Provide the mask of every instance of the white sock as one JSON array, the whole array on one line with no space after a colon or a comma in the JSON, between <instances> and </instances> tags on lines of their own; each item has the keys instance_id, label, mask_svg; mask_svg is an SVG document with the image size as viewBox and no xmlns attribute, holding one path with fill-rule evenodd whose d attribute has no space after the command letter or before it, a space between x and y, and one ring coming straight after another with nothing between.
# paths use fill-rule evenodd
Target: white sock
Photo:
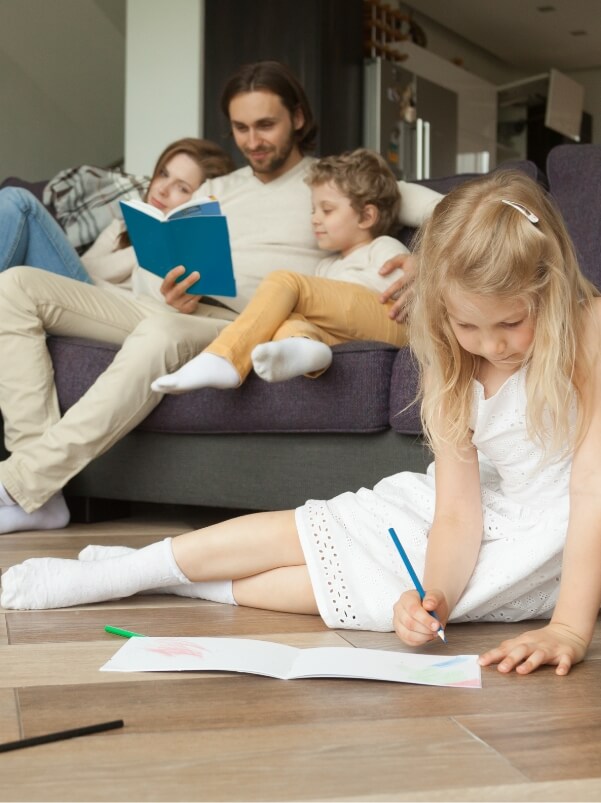
<instances>
[{"instance_id":1,"label":"white sock","mask_svg":"<svg viewBox=\"0 0 601 803\"><path fill-rule=\"evenodd\" d=\"M240 376L234 366L226 359L208 352L203 352L186 363L176 372L162 376L152 382L151 389L157 392L176 394L196 389L203 388L229 389L239 387L241 380Z\"/></svg>"},{"instance_id":2,"label":"white sock","mask_svg":"<svg viewBox=\"0 0 601 803\"><path fill-rule=\"evenodd\" d=\"M329 346L321 342L302 337L294 337L277 341L269 342L256 346L251 353L254 370L261 378L268 382L279 382L328 368L332 360L332 352Z\"/></svg>"},{"instance_id":3,"label":"white sock","mask_svg":"<svg viewBox=\"0 0 601 803\"><path fill-rule=\"evenodd\" d=\"M233 605L237 605L233 595L233 584L231 580L217 581L192 582L182 585L167 586L162 588L149 589L141 593L149 595L153 594L166 594L201 599ZM89 545L79 553L78 559L82 561L95 561L104 560L129 554L137 550L130 547L115 546Z\"/></svg>"},{"instance_id":4,"label":"white sock","mask_svg":"<svg viewBox=\"0 0 601 803\"><path fill-rule=\"evenodd\" d=\"M147 588L158 588L179 583L185 584L190 582L178 567L173 554L170 537L127 555L102 561L90 562L50 558L28 559L23 563L9 568L2 576L2 591L0 603L4 608L31 609L59 608L127 597Z\"/></svg>"},{"instance_id":5,"label":"white sock","mask_svg":"<svg viewBox=\"0 0 601 803\"><path fill-rule=\"evenodd\" d=\"M59 529L66 527L70 519L70 514L62 493L58 492L39 508L31 513L27 512L13 500L9 503L0 503L0 534L4 534L22 531L27 531ZM2 485L2 491L6 494L5 490Z\"/></svg>"}]
</instances>

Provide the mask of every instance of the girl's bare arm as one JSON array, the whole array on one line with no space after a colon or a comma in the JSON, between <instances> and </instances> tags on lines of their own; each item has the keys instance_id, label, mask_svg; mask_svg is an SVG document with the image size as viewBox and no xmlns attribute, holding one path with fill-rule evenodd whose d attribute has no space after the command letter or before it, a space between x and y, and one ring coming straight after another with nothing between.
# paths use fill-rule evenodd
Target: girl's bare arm
<instances>
[{"instance_id":1,"label":"girl's bare arm","mask_svg":"<svg viewBox=\"0 0 601 803\"><path fill-rule=\"evenodd\" d=\"M481 495L477 450L471 445L464 448L459 456L449 450L437 455L435 464L436 490L436 503L433 523L429 534L423 583L426 594L423 603L416 592L407 592L401 596L394 609L394 627L401 640L414 646L435 639L437 628L428 612L434 610L444 626L451 612L464 590L472 574L481 544L482 530L482 518Z\"/></svg>"}]
</instances>

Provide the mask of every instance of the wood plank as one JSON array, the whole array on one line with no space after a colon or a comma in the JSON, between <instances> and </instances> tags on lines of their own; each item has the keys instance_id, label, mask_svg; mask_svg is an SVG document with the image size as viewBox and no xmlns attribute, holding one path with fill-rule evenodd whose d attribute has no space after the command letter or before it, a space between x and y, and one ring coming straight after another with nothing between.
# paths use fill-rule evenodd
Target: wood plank
<instances>
[{"instance_id":1,"label":"wood plank","mask_svg":"<svg viewBox=\"0 0 601 803\"><path fill-rule=\"evenodd\" d=\"M433 790L426 792L395 794L394 799L398 803L428 803L436 801L461 801L480 803L484 801L498 801L502 803L521 803L525 801L545 803L550 802L580 801L582 803L597 803L601 798L601 781L597 778L547 782L505 784L494 786ZM334 798L333 801L346 801L347 803L375 801L390 801L390 795L371 794L366 796L356 797Z\"/></svg>"},{"instance_id":2,"label":"wood plank","mask_svg":"<svg viewBox=\"0 0 601 803\"><path fill-rule=\"evenodd\" d=\"M128 673L100 672L99 668L113 655L122 643L118 637L109 637L105 641L97 642L46 644L32 644L0 646L0 688L35 686L105 683L109 684L126 681L156 681L157 675L153 673ZM262 638L301 647L333 646L349 648L335 633L327 631L322 633L310 633L262 634ZM160 673L160 679L170 681L187 677L184 673ZM218 673L214 676L224 677L224 673ZM202 673L203 678L210 673Z\"/></svg>"},{"instance_id":3,"label":"wood plank","mask_svg":"<svg viewBox=\"0 0 601 803\"><path fill-rule=\"evenodd\" d=\"M529 710L508 714L464 716L457 717L457 721L478 738L482 739L533 781L586 778L593 776L601 776L601 707L592 705L590 700L584 698L579 711L564 711L561 702L566 681L581 691L592 688L590 678L588 684L581 683L579 676L571 679L560 677L553 696L546 706L552 713L540 711L533 717L534 707L529 703Z\"/></svg>"},{"instance_id":4,"label":"wood plank","mask_svg":"<svg viewBox=\"0 0 601 803\"><path fill-rule=\"evenodd\" d=\"M10 741L21 738L19 714L17 700L17 695L15 690L10 688L0 689L0 742Z\"/></svg>"},{"instance_id":5,"label":"wood plank","mask_svg":"<svg viewBox=\"0 0 601 803\"><path fill-rule=\"evenodd\" d=\"M186 636L239 636L247 634L258 635L273 632L328 632L327 628L319 616L288 614L194 600L172 605L171 597L154 597L154 605L149 602L150 598L138 598L110 604L103 603L85 607L43 611L13 611L5 613L10 644L57 643L75 641L95 641L111 637L104 633L104 625L109 624L146 635L163 636L169 635Z\"/></svg>"},{"instance_id":6,"label":"wood plank","mask_svg":"<svg viewBox=\"0 0 601 803\"><path fill-rule=\"evenodd\" d=\"M47 721L49 727L64 728L80 710L88 712L94 721L110 710L110 718L126 718L141 729L175 729L245 727L257 721L271 725L345 720L354 724L400 716L443 717L479 716L483 710L490 716L520 714L526 709L540 711L551 696L558 700L553 707L557 716L585 717L592 711L601 715L601 703L594 709L583 703L580 684L555 685L547 683L522 685L522 689L502 683L479 690L458 689L341 679L312 679L285 681L249 675L229 675L210 673L180 673L177 686L164 683L162 675L147 673L144 689L134 692L130 673L117 675L110 686L67 682L61 687L40 686L19 690L22 725L27 734ZM592 671L586 685L593 684L598 674Z\"/></svg>"},{"instance_id":7,"label":"wood plank","mask_svg":"<svg viewBox=\"0 0 601 803\"><path fill-rule=\"evenodd\" d=\"M0 608L0 645L8 644L8 636L6 620L5 615L2 611Z\"/></svg>"},{"instance_id":8,"label":"wood plank","mask_svg":"<svg viewBox=\"0 0 601 803\"><path fill-rule=\"evenodd\" d=\"M359 730L349 726L349 722L203 731L132 733L129 728L38 748L34 758L18 751L5 757L0 782L0 798L12 793L11 800L105 800L118 798L124 800L214 800L278 801L295 799L324 800L349 795L388 794L446 788L522 782L526 779L501 757L447 718L411 718L364 722Z\"/></svg>"}]
</instances>

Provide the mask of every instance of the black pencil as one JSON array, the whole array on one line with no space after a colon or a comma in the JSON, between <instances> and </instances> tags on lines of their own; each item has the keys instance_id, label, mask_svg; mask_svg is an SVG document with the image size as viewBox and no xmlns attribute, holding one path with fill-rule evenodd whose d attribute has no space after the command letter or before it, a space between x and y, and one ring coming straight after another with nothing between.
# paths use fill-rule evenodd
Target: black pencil
<instances>
[{"instance_id":1,"label":"black pencil","mask_svg":"<svg viewBox=\"0 0 601 803\"><path fill-rule=\"evenodd\" d=\"M0 752L4 752L51 742L58 741L118 728L125 726L123 720L115 720L111 721L83 727L51 733L0 744Z\"/></svg>"}]
</instances>

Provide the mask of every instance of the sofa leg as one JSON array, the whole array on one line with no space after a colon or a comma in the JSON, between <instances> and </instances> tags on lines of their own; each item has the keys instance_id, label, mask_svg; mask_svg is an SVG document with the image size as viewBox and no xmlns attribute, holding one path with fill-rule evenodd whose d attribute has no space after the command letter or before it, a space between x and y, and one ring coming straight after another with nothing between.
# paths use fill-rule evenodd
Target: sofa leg
<instances>
[{"instance_id":1,"label":"sofa leg","mask_svg":"<svg viewBox=\"0 0 601 803\"><path fill-rule=\"evenodd\" d=\"M131 514L131 502L123 500L105 499L93 497L66 497L66 501L70 511L72 523L93 523L106 521L115 519L128 518Z\"/></svg>"}]
</instances>

